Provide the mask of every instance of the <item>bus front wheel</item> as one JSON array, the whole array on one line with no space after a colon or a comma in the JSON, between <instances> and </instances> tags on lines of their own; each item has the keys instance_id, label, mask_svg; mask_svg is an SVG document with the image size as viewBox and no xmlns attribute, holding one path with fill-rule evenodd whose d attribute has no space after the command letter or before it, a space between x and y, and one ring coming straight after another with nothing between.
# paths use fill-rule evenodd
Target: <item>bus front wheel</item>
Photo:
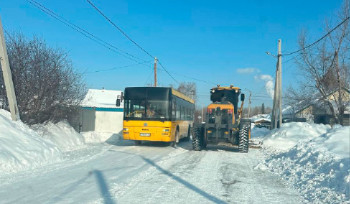
<instances>
[{"instance_id":1,"label":"bus front wheel","mask_svg":"<svg viewBox=\"0 0 350 204\"><path fill-rule=\"evenodd\" d=\"M171 146L174 147L176 147L179 142L179 130L177 127L175 134L175 140L171 142Z\"/></svg>"}]
</instances>

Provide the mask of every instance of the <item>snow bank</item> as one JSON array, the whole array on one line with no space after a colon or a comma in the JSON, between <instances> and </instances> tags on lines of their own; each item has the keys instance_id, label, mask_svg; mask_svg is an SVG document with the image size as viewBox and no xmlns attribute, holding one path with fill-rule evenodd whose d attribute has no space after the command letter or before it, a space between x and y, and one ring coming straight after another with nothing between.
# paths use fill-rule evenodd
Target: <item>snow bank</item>
<instances>
[{"instance_id":1,"label":"snow bank","mask_svg":"<svg viewBox=\"0 0 350 204\"><path fill-rule=\"evenodd\" d=\"M33 169L37 167L46 165L51 163L55 163L63 160L63 153L69 151L80 149L86 146L84 137L78 133L66 122L60 122L56 124L50 123L43 125L36 125L29 127L20 121L15 122L11 120L10 113L4 110L0 109L0 176L4 174L16 172L27 169Z\"/></svg>"},{"instance_id":2,"label":"snow bank","mask_svg":"<svg viewBox=\"0 0 350 204\"><path fill-rule=\"evenodd\" d=\"M75 131L67 122L60 122L56 124L49 122L48 124L42 125L43 124L31 126L33 129L38 132L40 136L51 141L63 152L75 150L80 149L86 146L85 143L84 137L80 134Z\"/></svg>"},{"instance_id":3,"label":"snow bank","mask_svg":"<svg viewBox=\"0 0 350 204\"><path fill-rule=\"evenodd\" d=\"M91 131L89 132L84 132L80 133L82 134L84 138L86 143L102 143L106 142L110 140L112 140L116 142L122 139L122 135L121 134L111 133L104 133Z\"/></svg>"},{"instance_id":4,"label":"snow bank","mask_svg":"<svg viewBox=\"0 0 350 204\"><path fill-rule=\"evenodd\" d=\"M34 131L20 121L16 122L13 122L10 117L10 113L4 110L0 110L0 176L6 173L15 172L22 169L29 168L34 168L46 164L56 162L61 160L62 156L60 151L55 144L49 141L42 138Z\"/></svg>"},{"instance_id":5,"label":"snow bank","mask_svg":"<svg viewBox=\"0 0 350 204\"><path fill-rule=\"evenodd\" d=\"M326 133L331 127L328 125L315 124L311 124L299 122L294 122L288 123L283 124L281 128L274 130L264 138L264 148L271 148L271 150L275 150L280 152L284 152L288 151L292 148L298 143L306 142L314 138Z\"/></svg>"},{"instance_id":6,"label":"snow bank","mask_svg":"<svg viewBox=\"0 0 350 204\"><path fill-rule=\"evenodd\" d=\"M344 128L340 127L336 127L328 132L322 139L324 140L324 145L327 150L340 158L349 158L350 156L349 150L350 148L350 127L346 127Z\"/></svg>"},{"instance_id":7,"label":"snow bank","mask_svg":"<svg viewBox=\"0 0 350 204\"><path fill-rule=\"evenodd\" d=\"M265 161L256 167L262 170L267 169L279 175L294 186L304 197L306 201L317 203L342 203L349 202L350 198L350 127L343 127L339 126L331 128L329 125L321 125L302 123L289 123L283 125L281 129L275 130L266 135L263 141L264 150L267 155Z\"/></svg>"}]
</instances>

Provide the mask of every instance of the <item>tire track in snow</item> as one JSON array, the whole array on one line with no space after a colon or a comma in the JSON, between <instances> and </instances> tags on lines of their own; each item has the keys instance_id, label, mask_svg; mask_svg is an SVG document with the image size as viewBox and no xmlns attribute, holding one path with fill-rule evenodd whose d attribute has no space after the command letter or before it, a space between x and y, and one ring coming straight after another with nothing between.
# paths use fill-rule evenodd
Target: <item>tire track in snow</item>
<instances>
[{"instance_id":1,"label":"tire track in snow","mask_svg":"<svg viewBox=\"0 0 350 204\"><path fill-rule=\"evenodd\" d=\"M262 156L260 150L252 150L247 154L238 153L231 150L221 150L210 148L207 150L198 152L194 151L190 151L179 148L174 150L166 156L160 158L162 160L143 158L150 166L147 170L142 171L122 185L121 184L115 185L112 191L117 201L121 203L300 203L298 194L287 186L277 177L254 167L258 164Z\"/></svg>"}]
</instances>

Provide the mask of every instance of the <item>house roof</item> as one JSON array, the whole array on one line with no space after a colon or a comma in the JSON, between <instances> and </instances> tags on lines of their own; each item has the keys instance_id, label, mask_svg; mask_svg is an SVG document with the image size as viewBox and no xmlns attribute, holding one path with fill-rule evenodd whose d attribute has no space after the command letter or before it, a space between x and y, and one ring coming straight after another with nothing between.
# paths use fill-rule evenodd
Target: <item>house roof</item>
<instances>
[{"instance_id":1,"label":"house roof","mask_svg":"<svg viewBox=\"0 0 350 204\"><path fill-rule=\"evenodd\" d=\"M261 119L257 119L252 122L256 123L269 122L271 122L271 120L266 118L259 118Z\"/></svg>"},{"instance_id":2,"label":"house roof","mask_svg":"<svg viewBox=\"0 0 350 204\"><path fill-rule=\"evenodd\" d=\"M84 99L81 104L82 107L89 107L108 108L117 108L116 105L117 96L120 95L121 95L122 91L118 90L93 89L89 89ZM121 107L117 107L119 108L123 108L123 103L121 103Z\"/></svg>"},{"instance_id":3,"label":"house roof","mask_svg":"<svg viewBox=\"0 0 350 204\"><path fill-rule=\"evenodd\" d=\"M261 120L266 121L271 121L271 117L270 114L260 114L253 116L250 118L252 122L261 121Z\"/></svg>"}]
</instances>

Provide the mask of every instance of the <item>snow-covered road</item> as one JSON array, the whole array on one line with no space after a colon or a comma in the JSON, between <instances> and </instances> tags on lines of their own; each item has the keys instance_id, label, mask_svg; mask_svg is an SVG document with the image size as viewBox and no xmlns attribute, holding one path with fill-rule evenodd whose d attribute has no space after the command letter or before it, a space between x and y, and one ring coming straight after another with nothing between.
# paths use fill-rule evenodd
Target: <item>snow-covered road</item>
<instances>
[{"instance_id":1,"label":"snow-covered road","mask_svg":"<svg viewBox=\"0 0 350 204\"><path fill-rule=\"evenodd\" d=\"M67 153L66 158L63 162L39 168L33 171L27 171L0 177L0 203L300 203L301 199L297 192L286 186L280 178L268 172L255 168L263 156L259 149L251 149L248 154L237 153L234 148L220 148L213 146L209 146L208 150L199 152L191 151L191 142L181 142L178 148L173 148L163 144L153 143L147 143L141 146L133 146L133 143L125 142L120 142L116 144L105 144L95 145L73 152Z\"/></svg>"}]
</instances>

